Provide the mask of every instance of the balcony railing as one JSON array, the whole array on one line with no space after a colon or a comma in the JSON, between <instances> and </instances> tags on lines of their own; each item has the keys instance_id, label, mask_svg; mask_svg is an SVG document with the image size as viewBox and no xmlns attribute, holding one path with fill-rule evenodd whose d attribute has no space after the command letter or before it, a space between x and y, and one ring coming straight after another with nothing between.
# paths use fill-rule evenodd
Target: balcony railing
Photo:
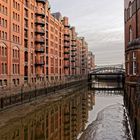
<instances>
[{"instance_id":1,"label":"balcony railing","mask_svg":"<svg viewBox=\"0 0 140 140\"><path fill-rule=\"evenodd\" d=\"M45 34L45 30L43 29L36 29L35 33L38 34Z\"/></svg>"},{"instance_id":2,"label":"balcony railing","mask_svg":"<svg viewBox=\"0 0 140 140\"><path fill-rule=\"evenodd\" d=\"M68 33L64 33L64 37L65 36L69 37L71 35Z\"/></svg>"},{"instance_id":3,"label":"balcony railing","mask_svg":"<svg viewBox=\"0 0 140 140\"><path fill-rule=\"evenodd\" d=\"M71 62L76 62L76 60L71 60Z\"/></svg>"},{"instance_id":4,"label":"balcony railing","mask_svg":"<svg viewBox=\"0 0 140 140\"><path fill-rule=\"evenodd\" d=\"M44 44L45 43L45 39L43 38L36 38L35 41L35 43Z\"/></svg>"},{"instance_id":5,"label":"balcony railing","mask_svg":"<svg viewBox=\"0 0 140 140\"><path fill-rule=\"evenodd\" d=\"M76 47L76 44L73 44L70 46L75 47Z\"/></svg>"},{"instance_id":6,"label":"balcony railing","mask_svg":"<svg viewBox=\"0 0 140 140\"><path fill-rule=\"evenodd\" d=\"M41 19L36 19L35 24L43 25L44 26L45 25L45 21Z\"/></svg>"},{"instance_id":7,"label":"balcony railing","mask_svg":"<svg viewBox=\"0 0 140 140\"><path fill-rule=\"evenodd\" d=\"M69 28L70 28L70 25L64 25L64 27Z\"/></svg>"},{"instance_id":8,"label":"balcony railing","mask_svg":"<svg viewBox=\"0 0 140 140\"><path fill-rule=\"evenodd\" d=\"M36 0L36 1L44 4L45 2L46 4L46 0Z\"/></svg>"},{"instance_id":9,"label":"balcony railing","mask_svg":"<svg viewBox=\"0 0 140 140\"><path fill-rule=\"evenodd\" d=\"M40 16L45 17L45 10L37 9L36 8L36 13L35 14Z\"/></svg>"},{"instance_id":10,"label":"balcony railing","mask_svg":"<svg viewBox=\"0 0 140 140\"><path fill-rule=\"evenodd\" d=\"M64 54L69 54L70 52L69 51L65 51Z\"/></svg>"},{"instance_id":11,"label":"balcony railing","mask_svg":"<svg viewBox=\"0 0 140 140\"><path fill-rule=\"evenodd\" d=\"M71 57L76 57L76 54L72 54Z\"/></svg>"},{"instance_id":12,"label":"balcony railing","mask_svg":"<svg viewBox=\"0 0 140 140\"><path fill-rule=\"evenodd\" d=\"M140 38L137 38L133 40L128 43L126 50L127 51L135 49L140 49Z\"/></svg>"},{"instance_id":13,"label":"balcony railing","mask_svg":"<svg viewBox=\"0 0 140 140\"><path fill-rule=\"evenodd\" d=\"M40 66L45 65L45 62L43 61L36 61L35 64L36 66Z\"/></svg>"},{"instance_id":14,"label":"balcony railing","mask_svg":"<svg viewBox=\"0 0 140 140\"><path fill-rule=\"evenodd\" d=\"M73 48L71 51L74 52L77 50Z\"/></svg>"},{"instance_id":15,"label":"balcony railing","mask_svg":"<svg viewBox=\"0 0 140 140\"><path fill-rule=\"evenodd\" d=\"M71 66L67 65L64 65L64 68L69 68Z\"/></svg>"},{"instance_id":16,"label":"balcony railing","mask_svg":"<svg viewBox=\"0 0 140 140\"><path fill-rule=\"evenodd\" d=\"M69 60L71 58L64 58L64 60Z\"/></svg>"},{"instance_id":17,"label":"balcony railing","mask_svg":"<svg viewBox=\"0 0 140 140\"><path fill-rule=\"evenodd\" d=\"M37 53L44 53L45 51L46 50L42 47L40 48L36 48L35 51Z\"/></svg>"}]
</instances>

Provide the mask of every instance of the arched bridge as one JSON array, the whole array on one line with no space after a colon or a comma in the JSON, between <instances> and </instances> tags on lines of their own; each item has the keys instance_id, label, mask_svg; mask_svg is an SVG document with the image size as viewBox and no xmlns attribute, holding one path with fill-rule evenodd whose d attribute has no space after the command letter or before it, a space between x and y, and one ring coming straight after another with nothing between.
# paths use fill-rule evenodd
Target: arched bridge
<instances>
[{"instance_id":1,"label":"arched bridge","mask_svg":"<svg viewBox=\"0 0 140 140\"><path fill-rule=\"evenodd\" d=\"M124 87L125 75L125 68L124 70L122 65L110 65L108 66L102 66L98 67L89 73L89 78L88 76L89 82L89 84L94 85L92 84L96 82L96 84L102 81L112 82L117 83L118 86L121 82L122 86L121 88Z\"/></svg>"}]
</instances>

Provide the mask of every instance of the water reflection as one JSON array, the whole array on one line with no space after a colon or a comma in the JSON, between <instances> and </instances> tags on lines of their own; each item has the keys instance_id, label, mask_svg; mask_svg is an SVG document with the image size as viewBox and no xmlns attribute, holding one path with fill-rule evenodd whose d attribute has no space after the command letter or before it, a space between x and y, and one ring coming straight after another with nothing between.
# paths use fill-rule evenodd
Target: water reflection
<instances>
[{"instance_id":1,"label":"water reflection","mask_svg":"<svg viewBox=\"0 0 140 140\"><path fill-rule=\"evenodd\" d=\"M88 89L84 89L75 93L63 94L62 97L57 100L54 100L54 99L47 104L37 108L35 111L30 111L33 109L29 109L29 112L25 113L28 114L23 117L23 113L18 110L19 111L14 113L19 113L19 117L13 119L6 122L3 127L0 128L0 140L72 140L76 139L78 134L82 131L84 130L86 123L88 119L88 109L92 110L92 108L95 102L95 98L93 94L92 95L86 90ZM1 120L5 117L4 116L8 114L8 110L0 116L0 120Z\"/></svg>"},{"instance_id":2,"label":"water reflection","mask_svg":"<svg viewBox=\"0 0 140 140\"><path fill-rule=\"evenodd\" d=\"M52 96L48 99L43 101L32 103L29 105L20 107L17 109L13 109L12 113L8 110L1 112L0 119L0 140L74 140L78 139L83 140L102 140L106 138L112 139L115 137L122 140L122 136L124 140L130 139L130 134L128 128L128 124L126 115L125 110L123 106L123 97L119 91L100 91L88 90L88 88L84 88L75 92L71 92L65 91L64 93L60 93Z\"/></svg>"},{"instance_id":3,"label":"water reflection","mask_svg":"<svg viewBox=\"0 0 140 140\"><path fill-rule=\"evenodd\" d=\"M111 80L107 81L109 80L93 80L92 83L92 87L97 89L98 88L102 88L100 89L104 88L108 89L112 88L116 89L119 88L117 89L123 88L122 82Z\"/></svg>"}]
</instances>

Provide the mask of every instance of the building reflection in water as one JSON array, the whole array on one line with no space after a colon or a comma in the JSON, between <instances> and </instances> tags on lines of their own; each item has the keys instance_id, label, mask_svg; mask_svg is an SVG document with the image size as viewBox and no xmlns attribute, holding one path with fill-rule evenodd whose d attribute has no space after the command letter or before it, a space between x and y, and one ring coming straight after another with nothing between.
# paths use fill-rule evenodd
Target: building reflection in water
<instances>
[{"instance_id":1,"label":"building reflection in water","mask_svg":"<svg viewBox=\"0 0 140 140\"><path fill-rule=\"evenodd\" d=\"M66 94L59 100L50 102L49 105L46 105L37 109L35 110L37 111L30 112L24 117L14 118L7 123L7 125L3 126L0 130L0 140L74 140L77 138L78 134L82 132L85 128L88 118L88 111L92 109L92 108L95 103L95 97L94 93L89 92L87 89L84 89L80 91L77 91L77 93Z\"/></svg>"}]
</instances>

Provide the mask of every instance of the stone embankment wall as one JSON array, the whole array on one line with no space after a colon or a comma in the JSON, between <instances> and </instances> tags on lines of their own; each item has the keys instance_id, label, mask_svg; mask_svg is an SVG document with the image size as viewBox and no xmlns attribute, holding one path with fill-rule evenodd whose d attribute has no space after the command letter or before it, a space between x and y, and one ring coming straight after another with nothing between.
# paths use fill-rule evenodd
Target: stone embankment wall
<instances>
[{"instance_id":1,"label":"stone embankment wall","mask_svg":"<svg viewBox=\"0 0 140 140\"><path fill-rule=\"evenodd\" d=\"M87 79L82 79L80 80L72 81L64 83L58 84L56 86L56 84L48 86L45 85L41 87L39 86L31 87L33 86L26 88L28 89L24 88L21 88L23 89L17 90L14 94L12 93L13 94L10 93L5 96L1 96L0 99L0 110L7 109L5 108L11 107L15 105L17 105L32 101L33 100L37 99L37 97L44 96L51 94L53 94L59 90L65 89L68 88L72 88L74 87L87 85Z\"/></svg>"}]
</instances>

